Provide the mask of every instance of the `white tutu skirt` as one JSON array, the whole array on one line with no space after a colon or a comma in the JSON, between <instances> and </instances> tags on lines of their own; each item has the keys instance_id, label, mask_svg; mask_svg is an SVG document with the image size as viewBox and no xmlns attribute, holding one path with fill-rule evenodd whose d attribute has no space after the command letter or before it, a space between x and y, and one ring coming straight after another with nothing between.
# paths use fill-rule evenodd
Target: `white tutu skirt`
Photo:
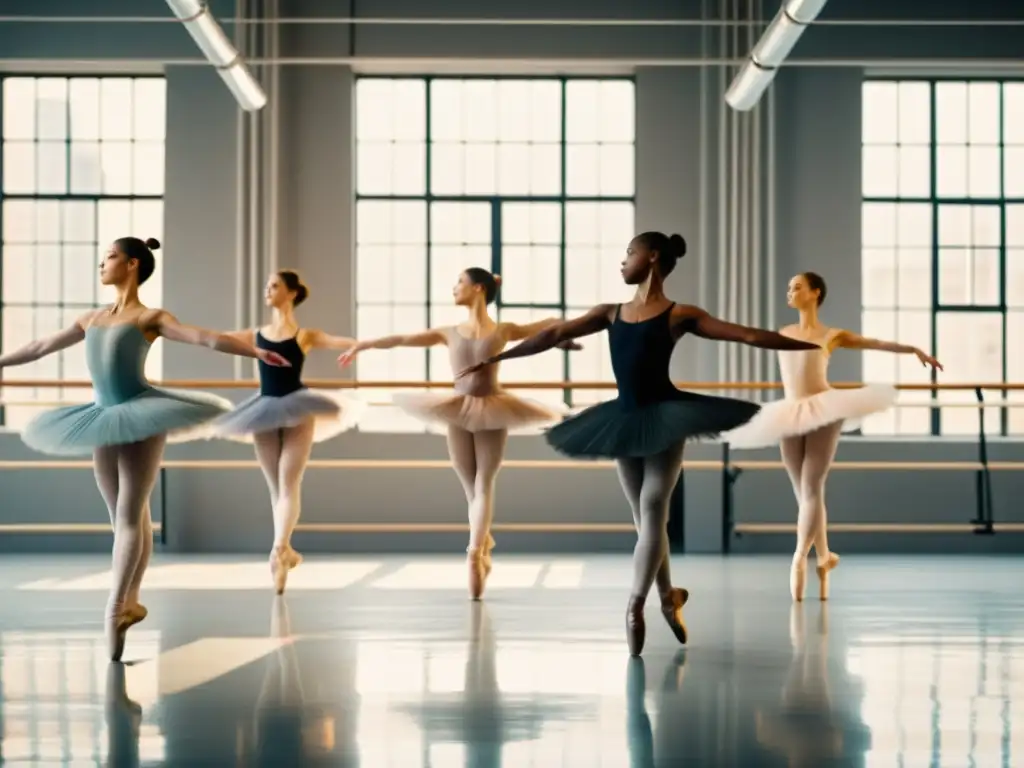
<instances>
[{"instance_id":1,"label":"white tutu skirt","mask_svg":"<svg viewBox=\"0 0 1024 768\"><path fill-rule=\"evenodd\" d=\"M304 388L280 397L254 395L211 424L212 436L241 442L252 443L254 434L299 425L312 418L314 422L314 442L322 442L350 429L356 425L366 406L366 402L347 397L336 391L313 390Z\"/></svg>"},{"instance_id":2,"label":"white tutu skirt","mask_svg":"<svg viewBox=\"0 0 1024 768\"><path fill-rule=\"evenodd\" d=\"M897 392L894 387L886 385L868 385L857 389L830 389L805 398L788 398L765 404L749 422L722 435L722 439L735 448L757 448L777 445L783 438L811 433L822 427L843 421L842 431L847 432L857 430L865 417L887 410L895 403Z\"/></svg>"},{"instance_id":3,"label":"white tutu skirt","mask_svg":"<svg viewBox=\"0 0 1024 768\"><path fill-rule=\"evenodd\" d=\"M564 416L556 410L540 403L523 399L506 392L483 396L464 395L455 392L441 393L398 393L393 396L392 401L401 410L425 422L444 427L455 426L470 432L478 432L505 429L511 431L532 430L558 422Z\"/></svg>"}]
</instances>

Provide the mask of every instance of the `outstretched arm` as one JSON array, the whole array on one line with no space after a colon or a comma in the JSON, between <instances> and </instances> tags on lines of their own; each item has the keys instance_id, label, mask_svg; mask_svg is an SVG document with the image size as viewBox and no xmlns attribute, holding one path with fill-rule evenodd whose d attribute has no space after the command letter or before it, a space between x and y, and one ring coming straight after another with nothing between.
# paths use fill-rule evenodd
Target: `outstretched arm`
<instances>
[{"instance_id":1,"label":"outstretched arm","mask_svg":"<svg viewBox=\"0 0 1024 768\"><path fill-rule=\"evenodd\" d=\"M610 325L614 309L613 305L604 304L595 307L581 317L551 325L517 345L459 373L458 377L472 373L488 365L495 364L503 360L535 355L575 339L594 334L606 329Z\"/></svg>"},{"instance_id":2,"label":"outstretched arm","mask_svg":"<svg viewBox=\"0 0 1024 768\"><path fill-rule=\"evenodd\" d=\"M310 349L319 349L348 350L357 343L355 339L348 337L336 336L328 334L320 330L309 330L307 333L308 344Z\"/></svg>"},{"instance_id":3,"label":"outstretched arm","mask_svg":"<svg viewBox=\"0 0 1024 768\"><path fill-rule=\"evenodd\" d=\"M526 324L506 323L501 324L505 327L505 338L509 341L519 341L530 337L540 332L563 322L561 318L554 317ZM555 345L559 348L570 350L578 350L583 348L573 340L567 340Z\"/></svg>"},{"instance_id":4,"label":"outstretched arm","mask_svg":"<svg viewBox=\"0 0 1024 768\"><path fill-rule=\"evenodd\" d=\"M841 330L833 338L831 344L832 348L840 348L884 351L899 354L915 354L923 366L930 366L939 370L943 370L943 366L936 359L919 348L894 342L868 338L849 331Z\"/></svg>"},{"instance_id":5,"label":"outstretched arm","mask_svg":"<svg viewBox=\"0 0 1024 768\"><path fill-rule=\"evenodd\" d=\"M0 357L0 368L22 365L30 363L78 343L86 337L82 318L66 328L46 338L33 341L14 351Z\"/></svg>"},{"instance_id":6,"label":"outstretched arm","mask_svg":"<svg viewBox=\"0 0 1024 768\"><path fill-rule=\"evenodd\" d=\"M343 366L349 365L359 352L371 349L385 350L397 347L418 347L423 348L447 344L447 338L445 332L440 329L430 329L419 333L395 335L362 341L350 340L354 342L348 346L346 351L338 358L338 363Z\"/></svg>"},{"instance_id":7,"label":"outstretched arm","mask_svg":"<svg viewBox=\"0 0 1024 768\"><path fill-rule=\"evenodd\" d=\"M673 324L683 324L685 329L702 338L723 341L736 342L755 347L776 350L807 350L820 349L820 345L784 336L776 332L727 322L714 317L704 310L697 307L683 305L673 309Z\"/></svg>"},{"instance_id":8,"label":"outstretched arm","mask_svg":"<svg viewBox=\"0 0 1024 768\"><path fill-rule=\"evenodd\" d=\"M142 324L162 337L169 340L192 345L208 347L219 352L258 359L271 365L282 367L290 367L290 363L285 358L274 352L257 348L243 337L245 332L223 333L180 323L176 317L170 313L161 310L151 317L143 318Z\"/></svg>"}]
</instances>

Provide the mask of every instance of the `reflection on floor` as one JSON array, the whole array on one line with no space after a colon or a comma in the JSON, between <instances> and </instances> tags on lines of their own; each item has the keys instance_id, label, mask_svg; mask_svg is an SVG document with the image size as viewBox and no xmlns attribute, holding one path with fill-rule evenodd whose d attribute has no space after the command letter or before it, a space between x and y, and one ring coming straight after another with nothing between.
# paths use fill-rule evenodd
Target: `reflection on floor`
<instances>
[{"instance_id":1,"label":"reflection on floor","mask_svg":"<svg viewBox=\"0 0 1024 768\"><path fill-rule=\"evenodd\" d=\"M628 659L622 629L629 565L627 557L504 557L497 561L486 602L476 605L465 600L464 566L457 558L312 558L296 572L287 597L273 597L265 564L254 559L160 558L143 593L151 616L129 634L125 666L105 663L99 621L108 575L100 558L7 557L0 564L0 583L7 596L0 608L0 746L4 765L327 765L409 768L728 766L1008 766L1024 764L1024 564L1011 559L846 557L833 579L832 602L790 606L786 558L681 558L674 564L681 584L690 588L691 647L682 652L652 612L644 660Z\"/></svg>"}]
</instances>

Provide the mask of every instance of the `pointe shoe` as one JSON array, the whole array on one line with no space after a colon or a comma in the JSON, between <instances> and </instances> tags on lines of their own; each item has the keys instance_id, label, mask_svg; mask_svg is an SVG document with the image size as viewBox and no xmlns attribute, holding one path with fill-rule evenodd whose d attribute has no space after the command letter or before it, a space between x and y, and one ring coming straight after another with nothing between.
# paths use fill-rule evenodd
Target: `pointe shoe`
<instances>
[{"instance_id":1,"label":"pointe shoe","mask_svg":"<svg viewBox=\"0 0 1024 768\"><path fill-rule=\"evenodd\" d=\"M485 578L489 576L493 567L493 563L491 553L495 546L495 539L488 533L488 539L483 551L482 560L485 572Z\"/></svg>"},{"instance_id":2,"label":"pointe shoe","mask_svg":"<svg viewBox=\"0 0 1024 768\"><path fill-rule=\"evenodd\" d=\"M807 559L805 555L804 557L795 557L791 566L790 583L791 598L796 602L800 602L804 600L806 585L806 571Z\"/></svg>"},{"instance_id":3,"label":"pointe shoe","mask_svg":"<svg viewBox=\"0 0 1024 768\"><path fill-rule=\"evenodd\" d=\"M489 572L485 565L485 553L480 549L467 549L468 580L469 591L471 599L475 601L480 600L484 591L488 572Z\"/></svg>"},{"instance_id":4,"label":"pointe shoe","mask_svg":"<svg viewBox=\"0 0 1024 768\"><path fill-rule=\"evenodd\" d=\"M645 641L646 630L644 612L644 598L636 597L631 597L627 605L626 620L626 629L627 643L631 657L639 656L643 649Z\"/></svg>"},{"instance_id":5,"label":"pointe shoe","mask_svg":"<svg viewBox=\"0 0 1024 768\"><path fill-rule=\"evenodd\" d=\"M128 629L134 622L128 612L122 609L108 615L105 628L109 657L111 661L120 662L122 658L126 639L126 633Z\"/></svg>"},{"instance_id":6,"label":"pointe shoe","mask_svg":"<svg viewBox=\"0 0 1024 768\"><path fill-rule=\"evenodd\" d=\"M271 574L276 594L281 596L284 592L286 587L289 571L291 570L289 553L282 548L276 548L271 551L269 559Z\"/></svg>"},{"instance_id":7,"label":"pointe shoe","mask_svg":"<svg viewBox=\"0 0 1024 768\"><path fill-rule=\"evenodd\" d=\"M820 586L820 601L827 601L829 597L829 575L832 570L836 568L840 560L840 556L834 553L830 553L828 559L823 563L819 563L816 568Z\"/></svg>"},{"instance_id":8,"label":"pointe shoe","mask_svg":"<svg viewBox=\"0 0 1024 768\"><path fill-rule=\"evenodd\" d=\"M688 635L682 609L684 604L688 601L689 594L687 590L673 587L661 600L661 611L669 627L680 644L686 644Z\"/></svg>"},{"instance_id":9,"label":"pointe shoe","mask_svg":"<svg viewBox=\"0 0 1024 768\"><path fill-rule=\"evenodd\" d=\"M148 617L148 609L140 603L136 603L130 605L125 608L125 614L130 622L129 627L139 623Z\"/></svg>"}]
</instances>

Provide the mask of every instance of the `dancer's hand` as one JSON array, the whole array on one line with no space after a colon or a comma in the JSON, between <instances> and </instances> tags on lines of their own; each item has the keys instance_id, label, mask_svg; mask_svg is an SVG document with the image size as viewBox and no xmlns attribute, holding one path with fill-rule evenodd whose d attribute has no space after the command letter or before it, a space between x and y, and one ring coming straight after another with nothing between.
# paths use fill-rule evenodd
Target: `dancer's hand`
<instances>
[{"instance_id":1,"label":"dancer's hand","mask_svg":"<svg viewBox=\"0 0 1024 768\"><path fill-rule=\"evenodd\" d=\"M942 371L944 369L940 362L934 357L926 353L920 349L915 349L914 353L924 367L930 366L935 369Z\"/></svg>"},{"instance_id":2,"label":"dancer's hand","mask_svg":"<svg viewBox=\"0 0 1024 768\"><path fill-rule=\"evenodd\" d=\"M475 373L492 364L490 360L485 360L485 361L475 364L464 369L455 376L456 380Z\"/></svg>"},{"instance_id":3,"label":"dancer's hand","mask_svg":"<svg viewBox=\"0 0 1024 768\"><path fill-rule=\"evenodd\" d=\"M258 349L258 359L267 364L276 367L292 367L290 362L278 353L264 349Z\"/></svg>"},{"instance_id":4,"label":"dancer's hand","mask_svg":"<svg viewBox=\"0 0 1024 768\"><path fill-rule=\"evenodd\" d=\"M583 349L583 346L577 342L573 340L567 340L556 345L556 348L563 350L570 351L578 351Z\"/></svg>"},{"instance_id":5,"label":"dancer's hand","mask_svg":"<svg viewBox=\"0 0 1024 768\"><path fill-rule=\"evenodd\" d=\"M356 342L338 357L337 362L340 367L347 367L352 363L357 355L362 349L361 345L357 342Z\"/></svg>"}]
</instances>

